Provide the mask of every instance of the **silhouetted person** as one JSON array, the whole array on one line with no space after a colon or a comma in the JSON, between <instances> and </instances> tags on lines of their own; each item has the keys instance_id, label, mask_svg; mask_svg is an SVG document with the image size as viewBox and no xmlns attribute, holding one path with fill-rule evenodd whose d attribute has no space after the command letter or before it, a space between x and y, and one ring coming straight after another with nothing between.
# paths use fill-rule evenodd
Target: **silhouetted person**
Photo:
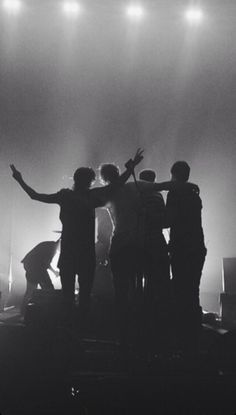
<instances>
[{"instance_id":1,"label":"silhouetted person","mask_svg":"<svg viewBox=\"0 0 236 415\"><path fill-rule=\"evenodd\" d=\"M59 247L60 239L56 241L45 241L38 244L31 250L29 251L21 261L23 265L26 272L25 276L26 278L26 292L25 292L21 308L21 314L24 315L26 306L31 298L34 291L38 285L44 290L53 290L54 287L49 274L47 270L51 270L57 277L59 275L58 271L57 271L52 267L51 263Z\"/></svg>"},{"instance_id":2,"label":"silhouetted person","mask_svg":"<svg viewBox=\"0 0 236 415\"><path fill-rule=\"evenodd\" d=\"M145 181L149 182L154 183L156 179L156 174L154 170L150 169L146 169L142 170L139 174L139 179Z\"/></svg>"},{"instance_id":3,"label":"silhouetted person","mask_svg":"<svg viewBox=\"0 0 236 415\"><path fill-rule=\"evenodd\" d=\"M167 216L170 227L170 237L169 248L170 252L174 294L176 307L175 312L177 319L177 333L180 347L184 349L190 349L196 346L201 323L202 312L199 300L199 289L201 276L206 254L201 218L202 204L199 194L193 187L175 187L168 193L166 206L167 210ZM188 182L190 171L190 166L184 161L178 161L171 167L171 181L182 184Z\"/></svg>"},{"instance_id":4,"label":"silhouetted person","mask_svg":"<svg viewBox=\"0 0 236 415\"><path fill-rule=\"evenodd\" d=\"M95 174L94 170L88 167L81 167L76 170L73 177L74 181L73 189L63 189L56 193L52 194L42 194L37 192L27 185L23 179L21 173L12 165L13 176L23 189L32 199L46 203L54 203L60 205L60 219L62 223L61 250L58 263L66 312L65 319L67 323L72 322L72 311L74 303L74 299L75 277L78 276L79 288L79 304L78 308L79 324L80 328L83 327L89 310L90 296L93 282L96 263L95 252L95 207L101 206L105 203L104 198L125 183L135 167L142 159L142 151L138 150L133 160L128 160L126 170L116 182L112 186L90 189L92 184L95 179Z\"/></svg>"},{"instance_id":5,"label":"silhouetted person","mask_svg":"<svg viewBox=\"0 0 236 415\"><path fill-rule=\"evenodd\" d=\"M140 181L137 182L138 189L140 190L141 214L144 230L141 256L143 257L143 263L140 268L139 275L139 281L142 276L144 303L144 328L143 332L152 343L152 347L158 348L164 350L169 346L167 343L169 331L168 322L168 317L170 297L169 293L170 289L170 266L167 243L162 231L165 226L165 218L166 216L164 200L160 192L153 186L144 187L143 182L155 183L156 177L155 170L147 169L140 172L139 177Z\"/></svg>"},{"instance_id":6,"label":"silhouetted person","mask_svg":"<svg viewBox=\"0 0 236 415\"><path fill-rule=\"evenodd\" d=\"M168 189L174 184L170 182L157 184L152 182L155 178L155 172L143 172L141 177L148 177L150 182L142 180L127 183L109 198L107 206L113 225L113 233L110 251L111 270L112 270L115 293L119 339L122 346L127 347L129 326L128 322L129 316L130 300L135 294L137 281L140 289L140 282L144 274L146 278L146 290L153 305L154 296L153 293L158 294L158 290L155 286L162 286L159 291L164 292L164 286L168 285L169 277L169 264L167 246L162 231L165 220L165 208L164 201L158 190ZM104 164L100 166L100 173L101 177L105 183L113 183L119 176L119 168L113 164Z\"/></svg>"}]
</instances>

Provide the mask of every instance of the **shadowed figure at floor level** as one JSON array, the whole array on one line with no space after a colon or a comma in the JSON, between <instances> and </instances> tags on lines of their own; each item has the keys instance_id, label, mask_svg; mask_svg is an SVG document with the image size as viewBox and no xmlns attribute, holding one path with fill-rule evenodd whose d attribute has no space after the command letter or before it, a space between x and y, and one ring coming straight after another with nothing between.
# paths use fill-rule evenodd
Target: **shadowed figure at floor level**
<instances>
[{"instance_id":1,"label":"shadowed figure at floor level","mask_svg":"<svg viewBox=\"0 0 236 415\"><path fill-rule=\"evenodd\" d=\"M26 290L21 307L21 314L24 315L25 314L25 310L29 300L30 300L34 291L38 285L44 290L53 290L54 287L49 274L47 270L51 270L57 277L60 273L52 267L51 263L59 247L60 242L60 238L56 241L44 241L38 244L31 250L24 257L21 262L23 265L26 272L25 276L26 278Z\"/></svg>"}]
</instances>

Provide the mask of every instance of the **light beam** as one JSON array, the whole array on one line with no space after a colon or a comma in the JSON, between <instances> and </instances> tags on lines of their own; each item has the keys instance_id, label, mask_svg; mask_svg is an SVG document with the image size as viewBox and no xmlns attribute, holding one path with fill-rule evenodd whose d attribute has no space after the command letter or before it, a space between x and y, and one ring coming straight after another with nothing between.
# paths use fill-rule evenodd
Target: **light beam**
<instances>
[{"instance_id":1,"label":"light beam","mask_svg":"<svg viewBox=\"0 0 236 415\"><path fill-rule=\"evenodd\" d=\"M3 9L10 14L16 14L21 11L22 6L22 2L19 0L4 0L2 4Z\"/></svg>"},{"instance_id":2,"label":"light beam","mask_svg":"<svg viewBox=\"0 0 236 415\"><path fill-rule=\"evenodd\" d=\"M199 8L196 7L192 8L194 7L187 9L185 12L185 18L190 25L198 25L201 23L202 23L204 16L203 10Z\"/></svg>"},{"instance_id":3,"label":"light beam","mask_svg":"<svg viewBox=\"0 0 236 415\"><path fill-rule=\"evenodd\" d=\"M80 14L81 10L81 7L79 3L75 1L64 1L62 5L62 9L65 14L70 17L76 17Z\"/></svg>"},{"instance_id":4,"label":"light beam","mask_svg":"<svg viewBox=\"0 0 236 415\"><path fill-rule=\"evenodd\" d=\"M134 4L130 4L126 9L126 15L130 18L134 20L140 20L144 15L144 10L140 5Z\"/></svg>"}]
</instances>

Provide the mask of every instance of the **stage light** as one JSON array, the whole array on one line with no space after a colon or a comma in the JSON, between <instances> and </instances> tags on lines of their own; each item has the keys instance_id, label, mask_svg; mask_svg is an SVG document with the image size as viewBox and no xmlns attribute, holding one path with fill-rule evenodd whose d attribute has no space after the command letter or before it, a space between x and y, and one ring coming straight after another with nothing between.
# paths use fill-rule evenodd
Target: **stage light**
<instances>
[{"instance_id":1,"label":"stage light","mask_svg":"<svg viewBox=\"0 0 236 415\"><path fill-rule=\"evenodd\" d=\"M79 3L75 1L66 1L62 4L62 8L65 14L69 15L67 16L76 17L81 11L81 7Z\"/></svg>"},{"instance_id":2,"label":"stage light","mask_svg":"<svg viewBox=\"0 0 236 415\"><path fill-rule=\"evenodd\" d=\"M11 14L15 14L19 12L22 6L22 4L20 0L4 0L2 4L3 8L9 13Z\"/></svg>"},{"instance_id":3,"label":"stage light","mask_svg":"<svg viewBox=\"0 0 236 415\"><path fill-rule=\"evenodd\" d=\"M189 23L193 25L197 25L201 23L204 17L202 9L198 8L194 7L196 8L190 8L186 10L185 14L185 18Z\"/></svg>"},{"instance_id":4,"label":"stage light","mask_svg":"<svg viewBox=\"0 0 236 415\"><path fill-rule=\"evenodd\" d=\"M144 9L139 5L132 4L134 5L129 5L126 10L126 15L132 19L136 20L140 20L144 15Z\"/></svg>"}]
</instances>

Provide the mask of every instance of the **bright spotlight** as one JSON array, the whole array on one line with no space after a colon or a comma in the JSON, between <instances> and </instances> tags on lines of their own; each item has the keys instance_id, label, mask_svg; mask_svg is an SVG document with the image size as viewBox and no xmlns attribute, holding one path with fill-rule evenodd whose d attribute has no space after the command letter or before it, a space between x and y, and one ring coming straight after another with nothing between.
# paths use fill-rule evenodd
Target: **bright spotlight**
<instances>
[{"instance_id":1,"label":"bright spotlight","mask_svg":"<svg viewBox=\"0 0 236 415\"><path fill-rule=\"evenodd\" d=\"M202 22L204 15L203 17L203 13L202 9L198 8L191 8L187 10L186 9L185 16L186 20L191 24L194 25L200 24Z\"/></svg>"},{"instance_id":2,"label":"bright spotlight","mask_svg":"<svg viewBox=\"0 0 236 415\"><path fill-rule=\"evenodd\" d=\"M81 7L79 3L71 0L72 1L64 1L64 3L62 5L63 10L68 16L72 16L73 17L78 15L81 11Z\"/></svg>"},{"instance_id":3,"label":"bright spotlight","mask_svg":"<svg viewBox=\"0 0 236 415\"><path fill-rule=\"evenodd\" d=\"M142 18L144 14L144 9L139 5L131 5L127 7L126 12L127 16L133 19L134 19L138 20Z\"/></svg>"},{"instance_id":4,"label":"bright spotlight","mask_svg":"<svg viewBox=\"0 0 236 415\"><path fill-rule=\"evenodd\" d=\"M2 4L3 8L9 13L14 14L20 11L22 4L20 0L4 0Z\"/></svg>"}]
</instances>

